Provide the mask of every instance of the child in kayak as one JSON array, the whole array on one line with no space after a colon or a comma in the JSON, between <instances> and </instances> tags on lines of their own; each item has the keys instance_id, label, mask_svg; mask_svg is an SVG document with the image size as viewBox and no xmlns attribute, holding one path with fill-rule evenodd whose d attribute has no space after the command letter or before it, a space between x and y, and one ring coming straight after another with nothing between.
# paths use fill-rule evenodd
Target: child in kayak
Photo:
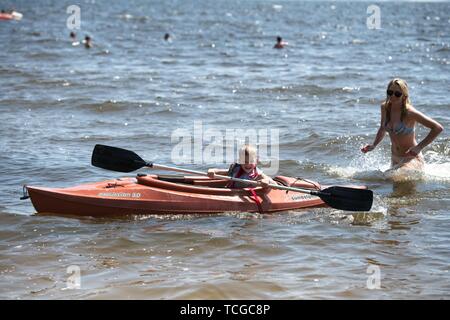
<instances>
[{"instance_id":1,"label":"child in kayak","mask_svg":"<svg viewBox=\"0 0 450 320\"><path fill-rule=\"evenodd\" d=\"M233 177L241 179L248 180L259 181L263 187L268 187L272 184L276 184L271 178L263 173L257 166L257 155L256 148L250 145L244 145L239 152L239 163L232 164L228 170L218 169L208 169L208 176L213 179L217 173L217 175L221 175ZM249 187L249 185L233 181L230 181L227 187L230 188L242 188Z\"/></svg>"}]
</instances>

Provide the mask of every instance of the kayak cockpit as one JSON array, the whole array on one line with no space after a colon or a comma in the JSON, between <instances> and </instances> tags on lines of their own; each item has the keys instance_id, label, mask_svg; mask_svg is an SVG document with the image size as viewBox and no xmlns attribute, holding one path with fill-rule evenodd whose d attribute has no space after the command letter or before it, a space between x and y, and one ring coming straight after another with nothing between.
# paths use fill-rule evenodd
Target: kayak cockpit
<instances>
[{"instance_id":1,"label":"kayak cockpit","mask_svg":"<svg viewBox=\"0 0 450 320\"><path fill-rule=\"evenodd\" d=\"M226 187L228 181L220 179L213 179L203 176L186 176L144 175L137 175L136 178L138 184L150 187L169 190L178 192L182 192L196 194L231 195L248 195L248 189L231 189ZM261 191L262 187L255 187L254 191Z\"/></svg>"},{"instance_id":2,"label":"kayak cockpit","mask_svg":"<svg viewBox=\"0 0 450 320\"><path fill-rule=\"evenodd\" d=\"M227 187L228 180L222 179L210 179L209 177L201 176L160 175L150 175L140 174L136 176L137 184L163 189L169 189L175 191L194 193L229 195L240 195L238 194L247 195L248 193L248 188L240 189L231 189ZM273 179L280 185L304 188L315 190L320 190L321 186L316 182L302 179L278 176ZM259 187L255 187L254 191L263 191L267 192L270 190Z\"/></svg>"}]
</instances>

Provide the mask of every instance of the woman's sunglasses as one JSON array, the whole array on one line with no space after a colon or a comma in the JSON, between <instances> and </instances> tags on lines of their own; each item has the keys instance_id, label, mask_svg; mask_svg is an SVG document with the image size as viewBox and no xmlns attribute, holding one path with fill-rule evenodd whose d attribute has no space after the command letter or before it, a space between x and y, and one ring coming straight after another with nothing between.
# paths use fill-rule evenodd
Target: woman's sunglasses
<instances>
[{"instance_id":1,"label":"woman's sunglasses","mask_svg":"<svg viewBox=\"0 0 450 320\"><path fill-rule=\"evenodd\" d=\"M395 95L396 97L400 97L402 96L402 92L396 91L395 90ZM387 90L387 94L388 96L392 96L394 93L394 91L392 90Z\"/></svg>"}]
</instances>

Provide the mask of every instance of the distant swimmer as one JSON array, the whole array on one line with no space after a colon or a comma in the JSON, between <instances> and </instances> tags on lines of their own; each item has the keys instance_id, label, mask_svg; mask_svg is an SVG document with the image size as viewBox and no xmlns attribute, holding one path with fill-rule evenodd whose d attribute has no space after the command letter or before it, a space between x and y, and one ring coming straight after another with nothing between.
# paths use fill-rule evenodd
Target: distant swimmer
<instances>
[{"instance_id":1,"label":"distant swimmer","mask_svg":"<svg viewBox=\"0 0 450 320\"><path fill-rule=\"evenodd\" d=\"M273 48L280 49L284 48L288 43L283 41L281 37L279 35L277 38L277 42L274 46Z\"/></svg>"},{"instance_id":2,"label":"distant swimmer","mask_svg":"<svg viewBox=\"0 0 450 320\"><path fill-rule=\"evenodd\" d=\"M172 39L169 33L167 33L164 35L164 39L165 41L169 41L169 43Z\"/></svg>"},{"instance_id":3,"label":"distant swimmer","mask_svg":"<svg viewBox=\"0 0 450 320\"><path fill-rule=\"evenodd\" d=\"M70 31L70 38L72 42L72 46L76 46L80 44L79 40L78 42L76 38L76 33L72 31L71 33Z\"/></svg>"},{"instance_id":4,"label":"distant swimmer","mask_svg":"<svg viewBox=\"0 0 450 320\"><path fill-rule=\"evenodd\" d=\"M1 10L0 15L0 20L21 20L23 16L21 13L17 12L14 10L4 11L6 10Z\"/></svg>"},{"instance_id":5,"label":"distant swimmer","mask_svg":"<svg viewBox=\"0 0 450 320\"><path fill-rule=\"evenodd\" d=\"M83 42L85 46L85 48L91 48L93 46L90 36L85 36L85 40Z\"/></svg>"}]
</instances>

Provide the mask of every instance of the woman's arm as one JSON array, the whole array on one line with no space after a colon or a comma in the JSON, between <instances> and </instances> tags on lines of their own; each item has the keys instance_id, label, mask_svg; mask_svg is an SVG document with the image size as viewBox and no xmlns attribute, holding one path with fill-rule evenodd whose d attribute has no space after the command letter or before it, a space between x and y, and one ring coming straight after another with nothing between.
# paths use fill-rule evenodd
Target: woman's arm
<instances>
[{"instance_id":1,"label":"woman's arm","mask_svg":"<svg viewBox=\"0 0 450 320\"><path fill-rule=\"evenodd\" d=\"M380 126L377 132L374 142L371 144L365 146L360 150L364 153L366 153L373 150L384 138L386 134L385 125L386 113L385 108L383 103L381 106L381 115Z\"/></svg>"},{"instance_id":2,"label":"woman's arm","mask_svg":"<svg viewBox=\"0 0 450 320\"><path fill-rule=\"evenodd\" d=\"M429 145L443 130L443 126L439 123L431 118L425 115L414 108L409 109L409 113L414 120L428 128L431 129L427 136L419 143L414 147L407 150L406 155L411 156L415 156L420 153L422 149Z\"/></svg>"}]
</instances>

